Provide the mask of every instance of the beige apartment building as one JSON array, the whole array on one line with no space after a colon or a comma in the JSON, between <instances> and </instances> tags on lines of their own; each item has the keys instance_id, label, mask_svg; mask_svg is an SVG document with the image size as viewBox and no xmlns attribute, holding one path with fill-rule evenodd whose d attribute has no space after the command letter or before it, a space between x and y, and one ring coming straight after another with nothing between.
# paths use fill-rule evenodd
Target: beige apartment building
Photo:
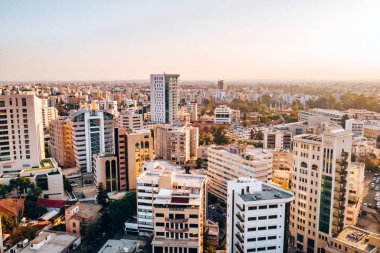
<instances>
[{"instance_id":1,"label":"beige apartment building","mask_svg":"<svg viewBox=\"0 0 380 253\"><path fill-rule=\"evenodd\" d=\"M293 239L292 244L298 249L309 253L314 253L325 252L328 238L338 236L347 223L347 211L349 192L350 179L349 174L352 143L352 133L344 130L339 127L330 127L321 135L302 134L294 137L293 142L293 153L292 188L295 198L291 205L290 214L290 231Z\"/></svg>"},{"instance_id":2,"label":"beige apartment building","mask_svg":"<svg viewBox=\"0 0 380 253\"><path fill-rule=\"evenodd\" d=\"M228 147L212 146L207 149L207 157L208 165L207 176L209 181L208 192L214 195L223 201L227 201L227 182L230 180L234 180L240 177L250 177L255 178L264 182L269 182L272 177L272 165L273 153L260 149L255 149L251 147L247 148L244 144L239 146L232 146Z\"/></svg>"},{"instance_id":3,"label":"beige apartment building","mask_svg":"<svg viewBox=\"0 0 380 253\"><path fill-rule=\"evenodd\" d=\"M92 168L96 185L99 185L101 182L105 188L107 192L118 191L119 187L119 175L117 165L117 157L113 154L93 154L93 164Z\"/></svg>"},{"instance_id":4,"label":"beige apartment building","mask_svg":"<svg viewBox=\"0 0 380 253\"><path fill-rule=\"evenodd\" d=\"M183 165L187 163L191 160L194 161L197 159L199 142L199 130L198 128L176 122L175 124L159 124L155 126L154 134L155 138L155 143L154 141L156 156L159 159L163 159L168 160L174 163Z\"/></svg>"},{"instance_id":5,"label":"beige apartment building","mask_svg":"<svg viewBox=\"0 0 380 253\"><path fill-rule=\"evenodd\" d=\"M325 250L326 253L338 253L342 252L353 253L380 253L380 234L375 234L366 230L357 227L351 226L346 226L340 233L337 237L332 237L328 238L327 243Z\"/></svg>"},{"instance_id":6,"label":"beige apartment building","mask_svg":"<svg viewBox=\"0 0 380 253\"><path fill-rule=\"evenodd\" d=\"M356 225L362 204L363 200L364 183L365 173L365 163L352 162L350 166L348 177L349 177L348 183L349 191L348 199L347 212L346 225Z\"/></svg>"},{"instance_id":7,"label":"beige apartment building","mask_svg":"<svg viewBox=\"0 0 380 253\"><path fill-rule=\"evenodd\" d=\"M152 248L154 253L163 253L167 252L178 253L199 253L203 252L203 239L205 216L205 197L206 177L202 175L185 174L185 170L171 165L164 161L151 162L151 165L147 164L147 170L138 179L138 216L139 224L144 224L151 220L153 232ZM152 211L150 220L143 212L150 205ZM145 232L148 227L141 227Z\"/></svg>"},{"instance_id":8,"label":"beige apartment building","mask_svg":"<svg viewBox=\"0 0 380 253\"><path fill-rule=\"evenodd\" d=\"M57 119L55 119L50 122L50 140L48 145L49 151L51 156L54 157L57 162L61 167L66 168L71 168L76 166L75 160L72 135L70 126L69 121L66 117L60 117Z\"/></svg>"},{"instance_id":9,"label":"beige apartment building","mask_svg":"<svg viewBox=\"0 0 380 253\"><path fill-rule=\"evenodd\" d=\"M114 137L115 141L115 152L117 159L119 171L118 175L119 179L119 190L122 191L129 190L137 188L136 179L143 171L143 164L145 161L149 161L153 160L153 140L150 130L136 130L132 131L125 128L115 128L115 133Z\"/></svg>"}]
</instances>

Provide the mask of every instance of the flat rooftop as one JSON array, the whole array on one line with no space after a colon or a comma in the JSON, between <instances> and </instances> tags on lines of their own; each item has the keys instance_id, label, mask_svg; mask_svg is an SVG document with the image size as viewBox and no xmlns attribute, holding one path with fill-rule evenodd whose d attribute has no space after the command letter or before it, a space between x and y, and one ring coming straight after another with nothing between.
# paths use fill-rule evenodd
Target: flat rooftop
<instances>
[{"instance_id":1,"label":"flat rooftop","mask_svg":"<svg viewBox=\"0 0 380 253\"><path fill-rule=\"evenodd\" d=\"M134 250L135 249L139 248L142 243L138 240L131 240L123 239L117 240L111 239L107 241L98 252L101 253L108 253L123 252L127 252L123 250L127 248L129 249L129 252L133 252Z\"/></svg>"},{"instance_id":2,"label":"flat rooftop","mask_svg":"<svg viewBox=\"0 0 380 253\"><path fill-rule=\"evenodd\" d=\"M351 226L346 226L342 231L335 239L336 239L345 243L346 244L350 245L359 249L367 252L371 252L376 247L372 245L368 244L368 242L366 242L366 238L372 234L368 231L358 228Z\"/></svg>"},{"instance_id":3,"label":"flat rooftop","mask_svg":"<svg viewBox=\"0 0 380 253\"><path fill-rule=\"evenodd\" d=\"M55 253L64 252L66 248L76 241L79 237L75 234L67 233L63 232L43 231L41 234L31 241L29 245L25 248L18 252L23 253L37 253L35 252L42 253ZM33 249L31 248L31 244L36 243L38 243L45 239L49 234L51 236L50 240L45 241L43 245L38 249Z\"/></svg>"},{"instance_id":4,"label":"flat rooftop","mask_svg":"<svg viewBox=\"0 0 380 253\"><path fill-rule=\"evenodd\" d=\"M275 188L263 188L263 191L258 192L254 192L247 194L243 194L239 196L246 202L253 201L271 200L276 199L283 199L292 198L293 196L292 194L284 192L285 191L278 190Z\"/></svg>"}]
</instances>

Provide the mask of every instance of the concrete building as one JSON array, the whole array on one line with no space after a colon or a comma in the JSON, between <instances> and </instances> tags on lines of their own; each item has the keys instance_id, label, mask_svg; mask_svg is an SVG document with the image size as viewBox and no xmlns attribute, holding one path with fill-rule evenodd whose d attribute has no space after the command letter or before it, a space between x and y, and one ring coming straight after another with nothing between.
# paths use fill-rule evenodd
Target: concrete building
<instances>
[{"instance_id":1,"label":"concrete building","mask_svg":"<svg viewBox=\"0 0 380 253\"><path fill-rule=\"evenodd\" d=\"M363 136L364 124L364 122L360 120L356 120L356 119L351 118L345 121L345 129L353 133L354 137L359 136Z\"/></svg>"},{"instance_id":2,"label":"concrete building","mask_svg":"<svg viewBox=\"0 0 380 253\"><path fill-rule=\"evenodd\" d=\"M365 163L352 162L350 166L349 173L348 178L349 176L348 183L349 190L348 199L347 211L346 224L349 225L356 225L362 204L363 200L364 183L365 175Z\"/></svg>"},{"instance_id":3,"label":"concrete building","mask_svg":"<svg viewBox=\"0 0 380 253\"><path fill-rule=\"evenodd\" d=\"M8 252L15 253L53 253L51 252L58 253L72 253L80 251L81 238L74 234L62 232L48 230L44 230L39 232L37 236L32 240L28 243L26 243L24 248L24 243L19 243L14 247Z\"/></svg>"},{"instance_id":4,"label":"concrete building","mask_svg":"<svg viewBox=\"0 0 380 253\"><path fill-rule=\"evenodd\" d=\"M114 136L115 140L115 153L117 157L118 166L119 170L119 190L122 191L129 190L137 188L136 182L136 178L143 172L143 164L145 161L149 161L153 160L153 139L150 130L139 130L131 131L124 128L120 129L115 128L115 132Z\"/></svg>"},{"instance_id":5,"label":"concrete building","mask_svg":"<svg viewBox=\"0 0 380 253\"><path fill-rule=\"evenodd\" d=\"M112 114L104 111L86 110L80 110L70 115L69 117L73 143L76 166L84 173L92 173L92 159L94 154L105 153L113 153L113 120L114 118Z\"/></svg>"},{"instance_id":6,"label":"concrete building","mask_svg":"<svg viewBox=\"0 0 380 253\"><path fill-rule=\"evenodd\" d=\"M42 192L41 197L45 199L61 200L65 198L65 194L63 182L63 177L61 169L58 165L54 158L42 159L38 167L24 169L20 172L14 173L9 173L0 175L0 183L7 185L9 185L11 179L20 177L24 177L29 178L31 182L35 184L35 186L41 188ZM17 198L17 193L13 191L12 196Z\"/></svg>"},{"instance_id":7,"label":"concrete building","mask_svg":"<svg viewBox=\"0 0 380 253\"><path fill-rule=\"evenodd\" d=\"M341 121L344 115L344 113L340 111L327 109L313 108L315 109L305 110L301 110L299 116L299 121L308 121L314 116L321 116L325 117L326 121L330 122L331 123L335 123L339 124Z\"/></svg>"},{"instance_id":8,"label":"concrete building","mask_svg":"<svg viewBox=\"0 0 380 253\"><path fill-rule=\"evenodd\" d=\"M278 150L291 149L292 139L292 134L288 131L282 131L278 130L272 131L266 130L268 131L264 131L264 135L263 146L265 148L275 149Z\"/></svg>"},{"instance_id":9,"label":"concrete building","mask_svg":"<svg viewBox=\"0 0 380 253\"><path fill-rule=\"evenodd\" d=\"M348 180L350 179L347 175L350 168L350 164L352 143L352 133L338 127L331 127L321 135L304 134L293 137L293 159L292 186L291 188L294 193L295 198L291 206L291 210L290 229L292 236L293 245L305 252L323 252L326 247L326 242L329 237L335 237L340 233L347 222L347 209L349 193Z\"/></svg>"},{"instance_id":10,"label":"concrete building","mask_svg":"<svg viewBox=\"0 0 380 253\"><path fill-rule=\"evenodd\" d=\"M50 122L58 117L58 112L56 108L52 106L48 106L48 104L47 99L41 99L41 104L42 104L41 108L43 127L45 129L49 129L50 123Z\"/></svg>"},{"instance_id":11,"label":"concrete building","mask_svg":"<svg viewBox=\"0 0 380 253\"><path fill-rule=\"evenodd\" d=\"M178 93L178 82L179 74L163 74L153 74L150 76L151 86L151 111L152 115L151 118L152 122L159 123L171 123L177 119L179 94Z\"/></svg>"},{"instance_id":12,"label":"concrete building","mask_svg":"<svg viewBox=\"0 0 380 253\"><path fill-rule=\"evenodd\" d=\"M86 233L91 226L96 223L101 216L101 211L102 207L103 206L84 202L78 202L71 206L65 209L65 216L66 232L72 233L81 236L85 237Z\"/></svg>"},{"instance_id":13,"label":"concrete building","mask_svg":"<svg viewBox=\"0 0 380 253\"><path fill-rule=\"evenodd\" d=\"M260 149L254 149L241 145L242 146L220 147L214 147L212 146L207 149L207 156L208 166L207 177L209 181L208 192L214 195L223 201L227 201L227 182L241 177L252 177L265 182L271 181L272 175L272 158L273 156L271 152L267 152Z\"/></svg>"},{"instance_id":14,"label":"concrete building","mask_svg":"<svg viewBox=\"0 0 380 253\"><path fill-rule=\"evenodd\" d=\"M364 128L363 133L364 137L374 139L376 140L380 135L380 128L379 126L369 125L365 125Z\"/></svg>"},{"instance_id":15,"label":"concrete building","mask_svg":"<svg viewBox=\"0 0 380 253\"><path fill-rule=\"evenodd\" d=\"M198 120L198 104L195 102L189 102L187 106L187 111L190 115L190 121L191 123L199 121Z\"/></svg>"},{"instance_id":16,"label":"concrete building","mask_svg":"<svg viewBox=\"0 0 380 253\"><path fill-rule=\"evenodd\" d=\"M199 142L199 129L188 125L178 124L177 123L172 125L166 124L160 124L156 125L154 130L155 142L154 141L156 156L159 159L165 159L177 164L186 164L191 160L195 161L197 159Z\"/></svg>"},{"instance_id":17,"label":"concrete building","mask_svg":"<svg viewBox=\"0 0 380 253\"><path fill-rule=\"evenodd\" d=\"M288 235L290 203L294 198L292 193L253 178L239 178L228 182L227 215L227 244L226 246L227 252L238 253L257 252L280 253L288 251Z\"/></svg>"},{"instance_id":18,"label":"concrete building","mask_svg":"<svg viewBox=\"0 0 380 253\"><path fill-rule=\"evenodd\" d=\"M19 172L23 169L27 169L32 167L39 166L39 161L45 157L44 148L44 141L43 126L41 108L41 103L40 99L33 95L24 95L18 94L14 95L0 96L0 173L10 173Z\"/></svg>"},{"instance_id":19,"label":"concrete building","mask_svg":"<svg viewBox=\"0 0 380 253\"><path fill-rule=\"evenodd\" d=\"M325 249L325 253L335 253L339 252L356 253L376 253L380 252L380 236L369 231L352 226L346 226L340 233L337 237L332 237L328 238L327 245Z\"/></svg>"},{"instance_id":20,"label":"concrete building","mask_svg":"<svg viewBox=\"0 0 380 253\"><path fill-rule=\"evenodd\" d=\"M71 168L76 166L74 151L73 142L73 138L72 134L69 120L65 117L60 117L51 121L50 126L50 140L48 144L49 151L51 156L54 157L57 162L61 167L66 168Z\"/></svg>"},{"instance_id":21,"label":"concrete building","mask_svg":"<svg viewBox=\"0 0 380 253\"><path fill-rule=\"evenodd\" d=\"M206 178L202 175L196 175L186 174L184 170L165 161L155 161L144 163L145 172L139 176L137 180L138 184L137 192L138 206L138 223L140 235L148 235L154 233L152 242L153 252L166 252L166 247L169 252L180 252L184 253L197 252L202 252L203 243L205 196Z\"/></svg>"},{"instance_id":22,"label":"concrete building","mask_svg":"<svg viewBox=\"0 0 380 253\"><path fill-rule=\"evenodd\" d=\"M229 107L223 105L216 108L215 107L214 114L214 123L217 124L231 124L233 120L232 113L232 109Z\"/></svg>"},{"instance_id":23,"label":"concrete building","mask_svg":"<svg viewBox=\"0 0 380 253\"><path fill-rule=\"evenodd\" d=\"M119 127L122 128L127 128L133 130L138 130L142 129L144 124L143 119L143 115L141 114L139 114L134 111L124 110L119 115Z\"/></svg>"},{"instance_id":24,"label":"concrete building","mask_svg":"<svg viewBox=\"0 0 380 253\"><path fill-rule=\"evenodd\" d=\"M92 171L93 171L96 185L99 185L99 182L103 184L107 192L118 191L119 189L119 176L116 156L113 154L94 154L92 161L93 162Z\"/></svg>"}]
</instances>

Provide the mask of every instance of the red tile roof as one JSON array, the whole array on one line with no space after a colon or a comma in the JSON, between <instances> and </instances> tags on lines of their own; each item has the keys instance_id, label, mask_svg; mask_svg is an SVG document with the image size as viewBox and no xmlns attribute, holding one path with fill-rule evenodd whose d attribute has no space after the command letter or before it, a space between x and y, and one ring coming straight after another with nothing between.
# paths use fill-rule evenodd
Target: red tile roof
<instances>
[{"instance_id":1,"label":"red tile roof","mask_svg":"<svg viewBox=\"0 0 380 253\"><path fill-rule=\"evenodd\" d=\"M23 211L25 199L11 198L3 198L5 199L0 199L0 212L9 213L16 217L18 216L20 211Z\"/></svg>"},{"instance_id":2,"label":"red tile roof","mask_svg":"<svg viewBox=\"0 0 380 253\"><path fill-rule=\"evenodd\" d=\"M58 200L42 199L38 199L38 205L43 206L49 208L64 208L67 202L68 201L62 200Z\"/></svg>"}]
</instances>

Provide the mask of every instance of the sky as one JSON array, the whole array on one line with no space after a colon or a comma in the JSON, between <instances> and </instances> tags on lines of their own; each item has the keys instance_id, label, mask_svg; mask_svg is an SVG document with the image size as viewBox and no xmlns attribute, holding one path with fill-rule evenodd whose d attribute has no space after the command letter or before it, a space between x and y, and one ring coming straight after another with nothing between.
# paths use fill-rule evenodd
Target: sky
<instances>
[{"instance_id":1,"label":"sky","mask_svg":"<svg viewBox=\"0 0 380 253\"><path fill-rule=\"evenodd\" d=\"M148 79L151 73L179 73L182 80L311 80L380 80L380 1L376 0L317 0L292 1L288 0L229 0L193 0L189 1L173 0L44 0L0 0L0 81L60 81L83 80L125 80Z\"/></svg>"}]
</instances>

